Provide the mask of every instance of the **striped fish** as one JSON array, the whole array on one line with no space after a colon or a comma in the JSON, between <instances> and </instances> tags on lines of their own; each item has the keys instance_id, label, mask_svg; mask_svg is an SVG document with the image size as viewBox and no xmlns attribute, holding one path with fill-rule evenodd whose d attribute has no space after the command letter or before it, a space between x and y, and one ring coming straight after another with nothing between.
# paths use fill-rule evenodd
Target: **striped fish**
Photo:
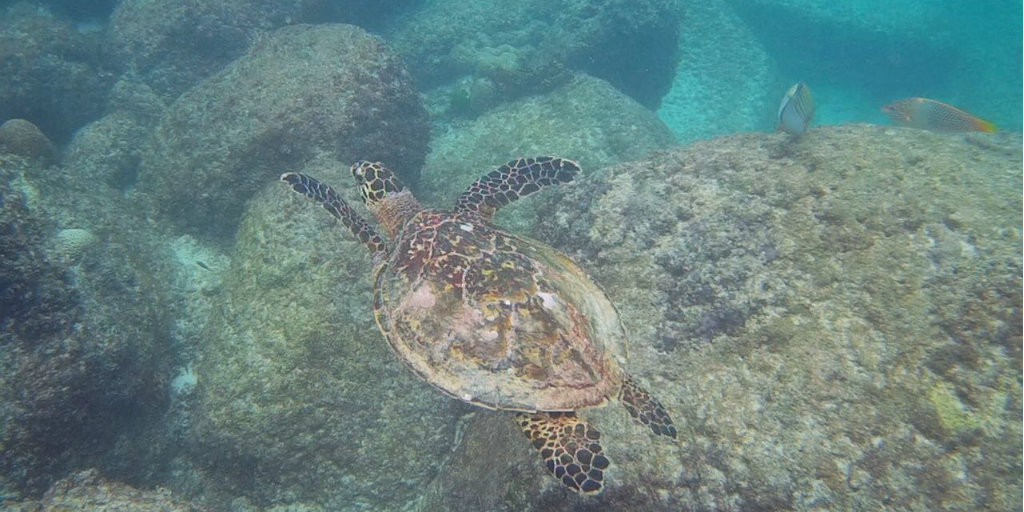
<instances>
[{"instance_id":1,"label":"striped fish","mask_svg":"<svg viewBox=\"0 0 1024 512\"><path fill-rule=\"evenodd\" d=\"M801 82L790 88L782 100L778 110L776 129L798 136L803 134L812 120L815 112L815 106L810 90L805 83Z\"/></svg>"},{"instance_id":2,"label":"striped fish","mask_svg":"<svg viewBox=\"0 0 1024 512\"><path fill-rule=\"evenodd\" d=\"M998 129L993 123L979 118L950 105L934 100L916 97L897 101L882 107L882 111L891 117L893 121L901 125L922 129L941 132L962 132L971 131L994 132Z\"/></svg>"}]
</instances>

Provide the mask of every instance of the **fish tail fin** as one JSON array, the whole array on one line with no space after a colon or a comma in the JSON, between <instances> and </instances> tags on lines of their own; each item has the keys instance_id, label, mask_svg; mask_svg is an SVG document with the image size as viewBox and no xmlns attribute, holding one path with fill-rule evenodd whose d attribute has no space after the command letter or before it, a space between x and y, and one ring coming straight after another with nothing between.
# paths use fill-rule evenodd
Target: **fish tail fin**
<instances>
[{"instance_id":1,"label":"fish tail fin","mask_svg":"<svg viewBox=\"0 0 1024 512\"><path fill-rule=\"evenodd\" d=\"M981 119L976 119L975 124L978 130L984 132L992 133L997 131L997 127L994 123Z\"/></svg>"}]
</instances>

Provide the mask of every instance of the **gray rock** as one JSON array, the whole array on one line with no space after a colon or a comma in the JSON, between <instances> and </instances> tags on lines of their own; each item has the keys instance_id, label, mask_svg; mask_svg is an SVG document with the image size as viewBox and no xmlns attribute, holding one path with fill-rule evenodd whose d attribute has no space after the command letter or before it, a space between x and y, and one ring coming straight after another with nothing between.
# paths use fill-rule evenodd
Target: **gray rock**
<instances>
[{"instance_id":1,"label":"gray rock","mask_svg":"<svg viewBox=\"0 0 1024 512\"><path fill-rule=\"evenodd\" d=\"M194 417L196 457L207 478L230 495L243 496L264 507L301 502L331 510L399 510L413 502L433 478L455 443L459 405L419 380L394 357L374 323L371 307L372 277L370 255L344 227L314 203L295 194L276 181L267 180L266 187L249 202L237 238L223 298L208 327L195 369L199 407ZM323 162L303 170L333 184L354 205L359 199L346 164Z\"/></svg>"},{"instance_id":2,"label":"gray rock","mask_svg":"<svg viewBox=\"0 0 1024 512\"><path fill-rule=\"evenodd\" d=\"M330 0L322 3L321 12L317 17L335 22L353 24L377 33L394 23L395 19L403 16L421 7L427 0L391 0L384 2L377 0Z\"/></svg>"},{"instance_id":3,"label":"gray rock","mask_svg":"<svg viewBox=\"0 0 1024 512\"><path fill-rule=\"evenodd\" d=\"M61 164L67 172L76 174L83 178L118 189L125 189L134 185L137 178L142 149L149 134L147 126L141 123L133 116L122 111L116 111L85 126L77 132L65 151Z\"/></svg>"},{"instance_id":4,"label":"gray rock","mask_svg":"<svg viewBox=\"0 0 1024 512\"><path fill-rule=\"evenodd\" d=\"M215 2L196 0L124 0L119 3L109 19L108 43L118 68L153 88L166 101L171 101L192 86L213 74L244 53L262 35L284 25L302 22L320 1L314 0L275 1L271 0L223 0Z\"/></svg>"},{"instance_id":5,"label":"gray rock","mask_svg":"<svg viewBox=\"0 0 1024 512\"><path fill-rule=\"evenodd\" d=\"M31 3L47 9L53 12L65 15L76 20L91 22L107 17L121 0L97 0L85 2L77 0L36 0ZM5 0L1 3L15 3L19 0Z\"/></svg>"},{"instance_id":6,"label":"gray rock","mask_svg":"<svg viewBox=\"0 0 1024 512\"><path fill-rule=\"evenodd\" d=\"M45 165L53 162L56 153L56 149L51 141L32 123L23 119L11 119L0 125L0 152L16 155L29 159L36 160Z\"/></svg>"},{"instance_id":7,"label":"gray rock","mask_svg":"<svg viewBox=\"0 0 1024 512\"><path fill-rule=\"evenodd\" d=\"M198 0L118 0L116 8L110 17L108 39L113 63L123 74L148 85L164 100L169 102L245 53L253 44L276 29L292 24L334 22L349 23L368 28L376 28L408 10L410 4L417 4L422 0L390 0L386 2L366 0L220 0L213 2Z\"/></svg>"},{"instance_id":8,"label":"gray rock","mask_svg":"<svg viewBox=\"0 0 1024 512\"><path fill-rule=\"evenodd\" d=\"M551 155L578 160L585 173L625 160L641 158L654 150L675 145L673 134L656 116L603 80L580 74L569 83L547 94L529 97L499 107L472 121L456 125L445 131L437 130L422 175L421 200L433 206L448 207L475 180L490 170L515 158L540 155ZM550 201L548 197L531 197L503 209L497 216L506 226L521 229L532 223L535 202Z\"/></svg>"},{"instance_id":9,"label":"gray rock","mask_svg":"<svg viewBox=\"0 0 1024 512\"><path fill-rule=\"evenodd\" d=\"M671 88L662 100L657 113L673 131L680 142L691 142L703 138L758 129L771 130L774 126L774 116L778 103L789 84L777 85L775 61L766 51L758 37L736 14L731 3L726 0L711 0L702 2L689 2L684 6L685 20L682 25L679 48L682 55Z\"/></svg>"},{"instance_id":10,"label":"gray rock","mask_svg":"<svg viewBox=\"0 0 1024 512\"><path fill-rule=\"evenodd\" d=\"M838 4L820 1L776 0L727 0L745 13L760 15L759 25L787 19L800 24L809 22L817 24L848 27L848 32L874 32L885 37L896 37L901 34L909 40L924 40L937 35L934 27L938 26L949 11L939 6L923 0L912 0L896 3L879 0L865 0L861 2ZM784 27L776 27L782 32ZM837 32L833 37L841 37ZM806 42L814 38L805 38Z\"/></svg>"},{"instance_id":11,"label":"gray rock","mask_svg":"<svg viewBox=\"0 0 1024 512\"><path fill-rule=\"evenodd\" d=\"M415 184L426 150L429 133L425 111L400 60L382 41L353 26L342 25L288 26L272 34L228 67L181 97L169 108L152 135L141 164L140 188L150 195L159 210L184 229L206 235L220 235L233 232L245 201L258 189L283 172L296 169L324 153L346 163L366 158L384 160L404 178Z\"/></svg>"},{"instance_id":12,"label":"gray rock","mask_svg":"<svg viewBox=\"0 0 1024 512\"><path fill-rule=\"evenodd\" d=\"M933 91L955 75L951 64L959 60L958 49L975 36L959 39L952 30L935 28L947 26L951 17L969 22L965 17L954 14L960 7L938 5L923 1L889 2L878 0L839 4L819 1L797 2L789 0L727 0L729 5L777 62L793 80L805 80L813 87L848 88L882 103L906 96L919 95L921 91ZM965 5L965 11L973 8Z\"/></svg>"},{"instance_id":13,"label":"gray rock","mask_svg":"<svg viewBox=\"0 0 1024 512\"><path fill-rule=\"evenodd\" d=\"M630 370L662 399L681 430L678 444L666 443L635 427L618 405L586 412L586 416L600 431L612 464L605 491L596 498L577 498L549 477L521 434L501 415L478 412L454 455L426 495L419 510L853 510L1015 509L1021 499L1020 200L1021 134L968 137L865 125L813 130L795 145L782 135L753 134L716 139L617 166L562 189L543 203L536 237L566 251L592 273L617 304L631 337Z\"/></svg>"},{"instance_id":14,"label":"gray rock","mask_svg":"<svg viewBox=\"0 0 1024 512\"><path fill-rule=\"evenodd\" d=\"M157 94L154 90L144 83L123 76L113 86L108 97L106 112L108 113L123 112L135 119L139 123L147 126L154 125L162 115L167 105Z\"/></svg>"},{"instance_id":15,"label":"gray rock","mask_svg":"<svg viewBox=\"0 0 1024 512\"><path fill-rule=\"evenodd\" d=\"M445 1L427 2L423 8L400 20L388 32L397 50L405 57L416 76L428 88L449 84L467 75L492 81L506 98L515 98L527 94L548 91L565 81L559 75L565 69L583 71L604 79L645 105L655 107L669 87L678 58L679 8L674 0L608 1L596 6L591 2L576 0L521 0L496 3L488 1Z\"/></svg>"},{"instance_id":16,"label":"gray rock","mask_svg":"<svg viewBox=\"0 0 1024 512\"><path fill-rule=\"evenodd\" d=\"M137 435L148 419L161 418L164 391L159 382L167 377L165 329L169 313L161 259L140 233L146 233L125 211L112 208L108 196L52 168L42 173L37 163L0 153L0 248L0 290L0 420L0 442L5 454L0 460L0 493L7 498L40 493L69 470L85 464L139 476L140 444L153 444ZM60 239L76 232L86 234L88 247L74 255L60 253ZM94 214L107 222L92 222Z\"/></svg>"},{"instance_id":17,"label":"gray rock","mask_svg":"<svg viewBox=\"0 0 1024 512\"><path fill-rule=\"evenodd\" d=\"M105 480L95 468L73 474L55 483L46 493L41 502L20 504L25 508L15 509L21 512L56 512L114 510L122 512L202 512L208 509L187 502L173 495L165 489L146 490L138 489L123 483Z\"/></svg>"},{"instance_id":18,"label":"gray rock","mask_svg":"<svg viewBox=\"0 0 1024 512\"><path fill-rule=\"evenodd\" d=\"M59 142L66 142L75 130L98 116L114 77L102 64L101 38L98 32L79 31L67 20L56 18L28 3L22 3L0 11L0 121L15 118L25 119L36 125L51 138Z\"/></svg>"}]
</instances>

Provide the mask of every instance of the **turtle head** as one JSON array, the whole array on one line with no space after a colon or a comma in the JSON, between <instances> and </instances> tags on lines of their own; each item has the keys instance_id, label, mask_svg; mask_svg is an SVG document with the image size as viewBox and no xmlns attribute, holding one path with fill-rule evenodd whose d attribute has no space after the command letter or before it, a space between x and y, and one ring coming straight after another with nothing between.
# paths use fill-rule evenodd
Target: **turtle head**
<instances>
[{"instance_id":1,"label":"turtle head","mask_svg":"<svg viewBox=\"0 0 1024 512\"><path fill-rule=\"evenodd\" d=\"M351 166L351 171L360 189L361 195L367 207L371 208L376 204L383 202L390 194L397 194L407 189L392 171L379 162L360 161Z\"/></svg>"},{"instance_id":2,"label":"turtle head","mask_svg":"<svg viewBox=\"0 0 1024 512\"><path fill-rule=\"evenodd\" d=\"M368 210L376 216L392 237L396 236L406 221L423 208L395 173L379 162L360 161L352 165L351 171L360 189L361 196Z\"/></svg>"}]
</instances>

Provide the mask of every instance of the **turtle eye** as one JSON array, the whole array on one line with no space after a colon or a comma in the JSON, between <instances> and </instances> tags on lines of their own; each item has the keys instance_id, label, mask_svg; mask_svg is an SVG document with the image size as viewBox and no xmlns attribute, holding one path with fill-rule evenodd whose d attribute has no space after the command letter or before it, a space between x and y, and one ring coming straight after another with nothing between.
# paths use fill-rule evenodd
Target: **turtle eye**
<instances>
[{"instance_id":1,"label":"turtle eye","mask_svg":"<svg viewBox=\"0 0 1024 512\"><path fill-rule=\"evenodd\" d=\"M366 182L365 172L370 163L366 161L359 161L352 165L350 169L353 176L358 184L362 184Z\"/></svg>"}]
</instances>

